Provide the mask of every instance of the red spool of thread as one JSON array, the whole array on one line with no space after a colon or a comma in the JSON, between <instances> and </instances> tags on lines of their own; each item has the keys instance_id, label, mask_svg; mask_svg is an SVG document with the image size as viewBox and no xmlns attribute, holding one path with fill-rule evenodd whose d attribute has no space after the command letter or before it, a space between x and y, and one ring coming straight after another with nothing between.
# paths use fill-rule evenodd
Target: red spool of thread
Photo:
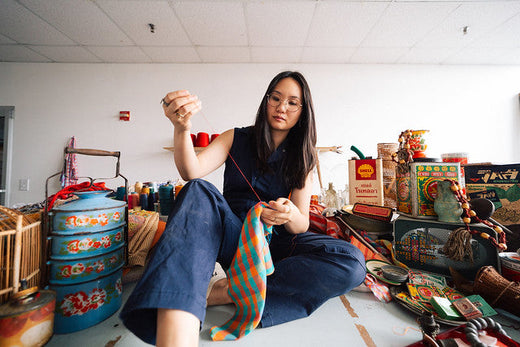
<instances>
[{"instance_id":1,"label":"red spool of thread","mask_svg":"<svg viewBox=\"0 0 520 347\"><path fill-rule=\"evenodd\" d=\"M140 206L139 203L139 195L136 193L131 193L129 197L128 208L131 209L136 208L134 207Z\"/></svg>"},{"instance_id":2,"label":"red spool of thread","mask_svg":"<svg viewBox=\"0 0 520 347\"><path fill-rule=\"evenodd\" d=\"M218 134L212 134L211 137L210 142L212 142L220 135Z\"/></svg>"},{"instance_id":3,"label":"red spool of thread","mask_svg":"<svg viewBox=\"0 0 520 347\"><path fill-rule=\"evenodd\" d=\"M196 147L204 147L208 146L209 142L209 134L204 132L200 132L197 134L196 141Z\"/></svg>"},{"instance_id":4,"label":"red spool of thread","mask_svg":"<svg viewBox=\"0 0 520 347\"><path fill-rule=\"evenodd\" d=\"M194 147L195 145L196 147L196 136L195 134L191 134L191 139Z\"/></svg>"}]
</instances>

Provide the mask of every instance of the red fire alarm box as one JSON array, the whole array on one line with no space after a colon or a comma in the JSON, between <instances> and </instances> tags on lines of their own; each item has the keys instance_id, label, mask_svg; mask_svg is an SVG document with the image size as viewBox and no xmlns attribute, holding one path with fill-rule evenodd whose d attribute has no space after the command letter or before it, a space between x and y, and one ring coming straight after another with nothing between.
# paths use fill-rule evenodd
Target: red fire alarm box
<instances>
[{"instance_id":1,"label":"red fire alarm box","mask_svg":"<svg viewBox=\"0 0 520 347\"><path fill-rule=\"evenodd\" d=\"M125 121L129 121L130 119L130 111L120 111L119 115L119 119Z\"/></svg>"}]
</instances>

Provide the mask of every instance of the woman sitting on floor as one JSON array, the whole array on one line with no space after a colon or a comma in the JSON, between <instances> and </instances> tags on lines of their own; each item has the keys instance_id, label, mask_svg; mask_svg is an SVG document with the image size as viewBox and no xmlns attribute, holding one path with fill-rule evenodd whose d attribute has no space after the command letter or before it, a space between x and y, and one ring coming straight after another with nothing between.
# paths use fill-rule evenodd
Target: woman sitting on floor
<instances>
[{"instance_id":1,"label":"woman sitting on floor","mask_svg":"<svg viewBox=\"0 0 520 347\"><path fill-rule=\"evenodd\" d=\"M184 90L170 92L164 98L163 108L166 116L174 125L174 151L175 163L182 178L189 181L182 189L169 216L166 228L141 279L121 312L121 317L126 327L144 341L164 346L198 346L199 328L204 319L207 305L232 303L225 278L215 284L207 298L206 293L216 260L225 270L229 268L236 252L243 223L248 212L260 199L268 204L259 217L265 225L274 227L269 247L275 270L267 279L267 293L259 327L268 327L308 316L327 300L344 293L361 284L365 277L365 264L362 253L349 243L329 236L309 232L309 210L313 169L316 163L316 131L313 104L307 81L299 72L286 71L279 74L271 81L259 107L254 126L232 129L223 133L196 156L190 134L192 117L202 108L198 97ZM223 195L212 185L201 178L225 164Z\"/></svg>"}]
</instances>

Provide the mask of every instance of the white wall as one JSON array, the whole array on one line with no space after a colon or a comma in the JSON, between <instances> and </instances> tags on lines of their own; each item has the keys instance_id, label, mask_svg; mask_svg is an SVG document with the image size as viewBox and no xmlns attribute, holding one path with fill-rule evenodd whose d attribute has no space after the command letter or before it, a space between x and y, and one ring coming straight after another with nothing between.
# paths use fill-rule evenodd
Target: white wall
<instances>
[{"instance_id":1,"label":"white wall","mask_svg":"<svg viewBox=\"0 0 520 347\"><path fill-rule=\"evenodd\" d=\"M172 145L172 126L164 116L159 101L169 91L185 87L203 100L203 116L193 119L193 132L221 132L234 126L245 126L252 123L258 106L268 83L275 74L286 69L300 70L307 77L313 93L318 123L318 146L342 145L345 150L344 154L324 153L320 157L324 185L329 181L342 188L347 180L347 160L355 154L348 149L354 144L367 155L376 156L378 142L395 142L403 129L430 129L427 154L431 157L439 157L441 153L467 151L471 162L492 161L498 163L520 162L520 124L519 95L520 67L478 66L349 65L211 64L146 64L140 65L112 64L58 64L0 63L0 106L15 106L15 111L11 197L10 205L43 201L45 197L45 178L61 170L64 148L71 135L76 137L78 147L121 152L121 172L128 177L130 185L137 181L164 181L178 178L171 153L161 148ZM80 175L99 177L114 176L114 159L78 156ZM17 190L20 178L30 178L29 192ZM118 112L127 109L131 112L131 122L118 121ZM221 188L221 170L207 178ZM55 179L48 188L51 194L60 189ZM123 181L106 181L114 189Z\"/></svg>"}]
</instances>

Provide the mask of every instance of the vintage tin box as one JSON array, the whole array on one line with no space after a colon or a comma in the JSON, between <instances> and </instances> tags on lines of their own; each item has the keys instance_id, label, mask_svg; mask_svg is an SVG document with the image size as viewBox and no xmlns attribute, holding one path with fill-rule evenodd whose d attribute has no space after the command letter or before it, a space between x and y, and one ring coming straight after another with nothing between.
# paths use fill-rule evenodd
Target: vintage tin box
<instances>
[{"instance_id":1,"label":"vintage tin box","mask_svg":"<svg viewBox=\"0 0 520 347\"><path fill-rule=\"evenodd\" d=\"M393 246L396 259L411 268L435 273L450 276L450 267L469 279L473 279L481 267L490 265L500 270L498 251L496 247L487 239L474 235L471 240L473 260L455 261L446 257L442 249L452 231L466 225L462 223L445 223L434 220L427 220L412 218L400 215L393 223L394 242ZM476 230L479 234L484 231L496 240L496 232L482 223L470 224L472 230Z\"/></svg>"},{"instance_id":2,"label":"vintage tin box","mask_svg":"<svg viewBox=\"0 0 520 347\"><path fill-rule=\"evenodd\" d=\"M348 164L349 168L349 200L350 204L359 203L382 206L384 204L382 159L362 159L358 160L349 160Z\"/></svg>"},{"instance_id":3,"label":"vintage tin box","mask_svg":"<svg viewBox=\"0 0 520 347\"><path fill-rule=\"evenodd\" d=\"M495 207L495 212L492 218L505 225L516 224L520 224L520 164L510 164L508 165L471 165L465 166L465 170L466 186L468 198L487 198L493 202Z\"/></svg>"},{"instance_id":4,"label":"vintage tin box","mask_svg":"<svg viewBox=\"0 0 520 347\"><path fill-rule=\"evenodd\" d=\"M437 191L437 182L446 178L456 180L461 183L460 163L426 162L414 162L409 165L410 169L408 173L404 174L396 172L397 184L397 210L403 214L418 218L435 219L437 216L434 210L434 202Z\"/></svg>"}]
</instances>

